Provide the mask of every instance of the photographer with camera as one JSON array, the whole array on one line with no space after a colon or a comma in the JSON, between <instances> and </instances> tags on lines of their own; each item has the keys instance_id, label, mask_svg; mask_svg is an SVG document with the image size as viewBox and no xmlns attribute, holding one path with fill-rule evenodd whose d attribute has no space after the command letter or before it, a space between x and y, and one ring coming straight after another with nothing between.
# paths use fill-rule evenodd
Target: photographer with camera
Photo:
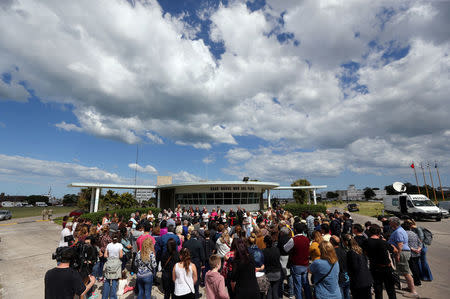
<instances>
[{"instance_id":1,"label":"photographer with camera","mask_svg":"<svg viewBox=\"0 0 450 299\"><path fill-rule=\"evenodd\" d=\"M57 267L47 271L44 281L45 283L45 299L73 299L74 295L83 296L91 289L95 282L95 278L89 274L89 283L85 286L83 283L80 273L70 267L70 263L75 257L75 249L68 247L58 247L56 254L56 258L59 263Z\"/></svg>"}]
</instances>

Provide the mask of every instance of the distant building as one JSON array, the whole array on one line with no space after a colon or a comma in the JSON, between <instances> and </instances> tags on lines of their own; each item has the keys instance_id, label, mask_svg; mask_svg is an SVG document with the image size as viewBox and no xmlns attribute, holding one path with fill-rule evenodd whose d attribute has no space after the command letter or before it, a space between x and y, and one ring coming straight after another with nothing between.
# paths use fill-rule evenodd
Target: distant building
<instances>
[{"instance_id":1,"label":"distant building","mask_svg":"<svg viewBox=\"0 0 450 299\"><path fill-rule=\"evenodd\" d=\"M375 194L375 197L374 198L380 199L385 197L387 195L386 190L382 189L384 190L373 190Z\"/></svg>"},{"instance_id":2,"label":"distant building","mask_svg":"<svg viewBox=\"0 0 450 299\"><path fill-rule=\"evenodd\" d=\"M144 201L146 201L153 197L153 189L138 189L136 192L136 200L140 203Z\"/></svg>"},{"instance_id":3,"label":"distant building","mask_svg":"<svg viewBox=\"0 0 450 299\"><path fill-rule=\"evenodd\" d=\"M364 199L364 191L360 189L357 189L352 183L347 189L347 200L353 201L357 200L361 200Z\"/></svg>"}]
</instances>

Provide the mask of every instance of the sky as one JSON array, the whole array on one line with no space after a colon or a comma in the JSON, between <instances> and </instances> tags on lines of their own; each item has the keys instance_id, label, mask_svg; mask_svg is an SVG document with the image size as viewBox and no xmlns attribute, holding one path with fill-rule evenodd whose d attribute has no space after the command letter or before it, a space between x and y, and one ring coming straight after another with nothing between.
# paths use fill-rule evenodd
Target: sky
<instances>
[{"instance_id":1,"label":"sky","mask_svg":"<svg viewBox=\"0 0 450 299\"><path fill-rule=\"evenodd\" d=\"M133 0L66 1L2 0L0 4L0 192L13 195L46 194L50 187L55 197L79 191L66 186L73 182L125 183L137 184L155 184L158 175L172 175L175 182L206 180L240 180L244 177L288 185L296 179L305 178L315 185L327 185L329 190L346 189L348 185L382 187L396 181L415 182L410 163L438 163L443 185L450 185L450 57L450 1L285 0L245 1L179 0ZM434 184L439 184L433 167Z\"/></svg>"}]
</instances>

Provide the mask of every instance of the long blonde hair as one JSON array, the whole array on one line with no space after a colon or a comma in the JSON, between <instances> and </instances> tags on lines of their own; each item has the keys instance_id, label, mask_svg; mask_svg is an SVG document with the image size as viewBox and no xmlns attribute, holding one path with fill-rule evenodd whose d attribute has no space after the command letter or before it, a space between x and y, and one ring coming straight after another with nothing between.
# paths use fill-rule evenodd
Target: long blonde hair
<instances>
[{"instance_id":1,"label":"long blonde hair","mask_svg":"<svg viewBox=\"0 0 450 299\"><path fill-rule=\"evenodd\" d=\"M154 253L154 246L153 241L149 238L147 238L143 241L140 253L141 259L142 261L147 262L150 260L150 255L153 251Z\"/></svg>"},{"instance_id":2,"label":"long blonde hair","mask_svg":"<svg viewBox=\"0 0 450 299\"><path fill-rule=\"evenodd\" d=\"M318 243L320 244L323 240L324 242L322 235L319 231L314 231L313 234L313 241Z\"/></svg>"},{"instance_id":3,"label":"long blonde hair","mask_svg":"<svg viewBox=\"0 0 450 299\"><path fill-rule=\"evenodd\" d=\"M230 237L228 232L225 228L225 231L224 229L220 238L220 241L223 243L230 244Z\"/></svg>"},{"instance_id":4,"label":"long blonde hair","mask_svg":"<svg viewBox=\"0 0 450 299\"><path fill-rule=\"evenodd\" d=\"M351 235L350 238L348 240L347 244L350 250L352 250L358 254L361 255L362 253L362 249L356 241Z\"/></svg>"},{"instance_id":5,"label":"long blonde hair","mask_svg":"<svg viewBox=\"0 0 450 299\"><path fill-rule=\"evenodd\" d=\"M324 260L326 260L331 264L335 264L338 260L335 250L332 244L328 241L323 241L319 244L320 254L321 254L320 258Z\"/></svg>"}]
</instances>

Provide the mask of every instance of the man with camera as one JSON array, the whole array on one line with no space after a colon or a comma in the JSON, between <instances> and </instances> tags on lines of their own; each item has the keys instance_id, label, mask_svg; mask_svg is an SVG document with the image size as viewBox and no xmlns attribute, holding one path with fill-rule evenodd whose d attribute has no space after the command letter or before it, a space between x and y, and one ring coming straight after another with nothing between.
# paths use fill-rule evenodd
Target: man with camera
<instances>
[{"instance_id":1,"label":"man with camera","mask_svg":"<svg viewBox=\"0 0 450 299\"><path fill-rule=\"evenodd\" d=\"M56 267L47 271L44 281L45 281L45 299L73 299L74 295L83 296L91 289L95 282L95 277L89 274L89 283L85 286L83 283L80 273L70 267L70 263L75 257L75 252L73 248L69 247L59 247L57 251L57 260L60 264Z\"/></svg>"}]
</instances>

